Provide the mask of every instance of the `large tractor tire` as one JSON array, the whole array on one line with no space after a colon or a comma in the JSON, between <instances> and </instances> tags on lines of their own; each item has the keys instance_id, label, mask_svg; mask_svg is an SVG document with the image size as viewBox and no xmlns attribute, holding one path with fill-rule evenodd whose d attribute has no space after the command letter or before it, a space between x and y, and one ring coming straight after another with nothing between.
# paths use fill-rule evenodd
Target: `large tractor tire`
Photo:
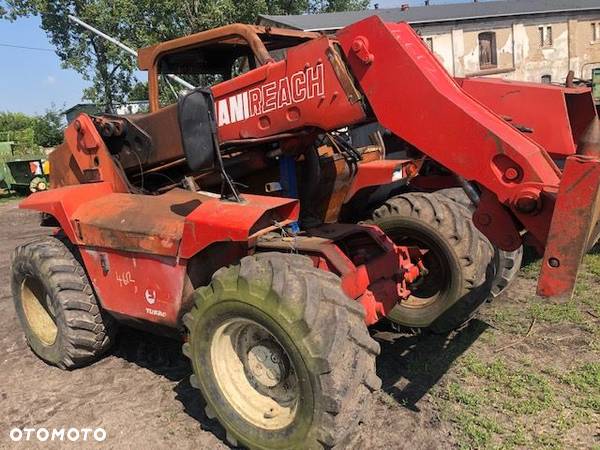
<instances>
[{"instance_id":1,"label":"large tractor tire","mask_svg":"<svg viewBox=\"0 0 600 450\"><path fill-rule=\"evenodd\" d=\"M60 240L54 237L44 237L18 247L15 252L12 264L11 286L16 311L30 348L43 360L64 369L71 369L91 363L108 350L114 339L115 321L102 310L83 268L69 248Z\"/></svg>"},{"instance_id":2,"label":"large tractor tire","mask_svg":"<svg viewBox=\"0 0 600 450\"><path fill-rule=\"evenodd\" d=\"M493 297L497 297L513 283L517 276L520 270L523 258L523 246L518 249L510 252L494 247L494 257L495 277L492 283L491 292ZM460 204L467 208L471 214L475 211L475 206L462 188L452 188L438 191L438 193L443 195Z\"/></svg>"},{"instance_id":3,"label":"large tractor tire","mask_svg":"<svg viewBox=\"0 0 600 450\"><path fill-rule=\"evenodd\" d=\"M476 229L461 206L441 195L426 193L407 193L391 199L373 213L372 223L378 225L397 245L418 246L424 253L423 263L428 272L411 287L412 294L409 299L397 305L387 317L392 322L410 328L425 329L441 334L457 329L467 322L490 295L490 284L494 274L491 262L493 249Z\"/></svg>"},{"instance_id":4,"label":"large tractor tire","mask_svg":"<svg viewBox=\"0 0 600 450\"><path fill-rule=\"evenodd\" d=\"M255 449L313 449L348 445L364 410L370 392L379 388L381 383L375 372L375 359L380 346L371 338L363 321L364 313L363 307L349 299L342 291L339 277L314 268L310 259L302 256L273 253L267 253L244 258L239 265L221 269L214 275L211 284L196 291L193 309L184 316L184 323L189 331L188 341L183 348L183 353L191 359L193 370L190 383L201 391L206 402L207 417L217 419L225 427L228 443Z\"/></svg>"}]
</instances>

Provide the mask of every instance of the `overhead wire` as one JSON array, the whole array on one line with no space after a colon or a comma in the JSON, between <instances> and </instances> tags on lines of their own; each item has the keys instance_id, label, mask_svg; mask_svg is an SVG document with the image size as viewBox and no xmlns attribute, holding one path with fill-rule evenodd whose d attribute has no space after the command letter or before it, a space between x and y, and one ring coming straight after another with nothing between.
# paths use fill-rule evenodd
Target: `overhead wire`
<instances>
[{"instance_id":1,"label":"overhead wire","mask_svg":"<svg viewBox=\"0 0 600 450\"><path fill-rule=\"evenodd\" d=\"M0 43L0 47L5 47L12 48L29 50L38 51L54 52L54 50L46 48L34 47L17 45L15 44L4 43Z\"/></svg>"}]
</instances>

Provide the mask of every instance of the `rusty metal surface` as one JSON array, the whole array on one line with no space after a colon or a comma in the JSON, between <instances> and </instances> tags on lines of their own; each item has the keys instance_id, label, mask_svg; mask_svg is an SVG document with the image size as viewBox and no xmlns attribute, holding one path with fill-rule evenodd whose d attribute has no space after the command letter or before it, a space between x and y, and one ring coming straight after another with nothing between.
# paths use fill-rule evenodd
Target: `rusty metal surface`
<instances>
[{"instance_id":1,"label":"rusty metal surface","mask_svg":"<svg viewBox=\"0 0 600 450\"><path fill-rule=\"evenodd\" d=\"M394 182L394 174L397 170L401 175L404 161L398 160L375 160L360 164L355 177L353 178L352 183L345 196L344 203L349 201L362 189L373 186L378 186Z\"/></svg>"},{"instance_id":2,"label":"rusty metal surface","mask_svg":"<svg viewBox=\"0 0 600 450\"><path fill-rule=\"evenodd\" d=\"M216 41L223 42L229 41L234 44L249 45L258 57L261 65L270 60L271 58L261 39L267 39L272 37L293 38L301 40L307 40L319 37L320 33L305 32L293 30L242 24L231 24L178 38L138 50L138 66L140 70L149 70L161 55L184 48L196 46L200 44L208 44Z\"/></svg>"},{"instance_id":3,"label":"rusty metal surface","mask_svg":"<svg viewBox=\"0 0 600 450\"><path fill-rule=\"evenodd\" d=\"M153 147L153 152L144 164L144 169L171 162L184 157L184 155L178 118L177 104L173 104L151 114L140 114L127 117L130 120L145 131L151 138ZM139 169L139 162L133 157L128 163L124 164L125 170L130 169L134 172Z\"/></svg>"},{"instance_id":4,"label":"rusty metal surface","mask_svg":"<svg viewBox=\"0 0 600 450\"><path fill-rule=\"evenodd\" d=\"M336 44L331 41L329 49L326 50L326 54L341 85L350 103L354 103L359 101L362 99L362 95L356 85L353 77L348 68L344 62Z\"/></svg>"},{"instance_id":5,"label":"rusty metal surface","mask_svg":"<svg viewBox=\"0 0 600 450\"><path fill-rule=\"evenodd\" d=\"M28 197L19 204L19 208L34 210L52 215L59 223L62 229L71 242L81 244L82 242L79 238L72 219L75 212L82 205L90 201L109 195L113 192L113 187L110 183L104 182L99 183L80 184L53 189L42 192L38 192Z\"/></svg>"},{"instance_id":6,"label":"rusty metal surface","mask_svg":"<svg viewBox=\"0 0 600 450\"><path fill-rule=\"evenodd\" d=\"M111 184L115 192L128 192L129 190L123 173L117 169L113 160L105 144L90 117L85 114L80 114L75 121L66 128L64 133L65 137L64 143L51 153L49 158L52 168L52 188L89 183L107 182Z\"/></svg>"},{"instance_id":7,"label":"rusty metal surface","mask_svg":"<svg viewBox=\"0 0 600 450\"><path fill-rule=\"evenodd\" d=\"M571 298L577 277L578 269L584 255L598 238L598 229L597 225L600 218L600 159L576 155L568 158L565 166L563 178L549 232L548 242L543 260L541 273L538 284L538 293L543 296L566 300Z\"/></svg>"},{"instance_id":8,"label":"rusty metal surface","mask_svg":"<svg viewBox=\"0 0 600 450\"><path fill-rule=\"evenodd\" d=\"M213 200L189 191L175 189L165 194L156 196L113 193L85 203L73 213L72 220L78 224L79 234L79 241L90 247L106 248L168 256L177 256L182 235L186 216L204 201Z\"/></svg>"},{"instance_id":9,"label":"rusty metal surface","mask_svg":"<svg viewBox=\"0 0 600 450\"><path fill-rule=\"evenodd\" d=\"M296 45L302 41L317 38L320 34L293 31L242 24L232 24L172 40L139 50L138 55L138 65L140 69L148 71L149 77L149 94L150 108L152 112L158 111L160 107L158 93L158 61L164 55L191 48L210 45L215 43L228 44L240 46L248 46L254 55L259 66L274 62L263 41L275 38L296 39L295 43L289 45ZM259 73L255 70L247 72L255 76Z\"/></svg>"},{"instance_id":10,"label":"rusty metal surface","mask_svg":"<svg viewBox=\"0 0 600 450\"><path fill-rule=\"evenodd\" d=\"M342 154L334 152L333 148L329 146L323 146L318 149L320 170L319 180L305 180L315 184L311 197L302 203L302 213L318 219L324 223L332 223L338 221L341 210L348 197L348 193L355 184L357 173L361 173L361 166L371 162L381 160L382 156L381 149L374 146L361 149L362 160L356 165L349 162ZM386 184L390 182L389 174L385 173L383 177L378 184ZM300 181L304 182L304 171Z\"/></svg>"}]
</instances>

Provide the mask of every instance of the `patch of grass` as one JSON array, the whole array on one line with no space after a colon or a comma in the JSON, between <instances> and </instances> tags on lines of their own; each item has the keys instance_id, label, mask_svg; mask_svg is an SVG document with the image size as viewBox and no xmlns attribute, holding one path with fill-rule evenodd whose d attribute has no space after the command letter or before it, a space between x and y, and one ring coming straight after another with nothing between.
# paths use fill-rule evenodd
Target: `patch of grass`
<instances>
[{"instance_id":1,"label":"patch of grass","mask_svg":"<svg viewBox=\"0 0 600 450\"><path fill-rule=\"evenodd\" d=\"M465 358L465 368L473 374L490 382L484 389L489 393L502 393L501 397L507 397L500 400L503 410L516 414L523 415L536 414L546 409L552 405L555 399L554 392L548 380L545 376L523 368L516 369L508 368L502 360L496 360L490 363L484 363L472 357Z\"/></svg>"},{"instance_id":2,"label":"patch of grass","mask_svg":"<svg viewBox=\"0 0 600 450\"><path fill-rule=\"evenodd\" d=\"M458 361L458 375L461 380L449 382L439 396L442 401L443 416L454 423L459 432L459 448L496 448L500 449L525 448L561 449L569 447L563 440L566 433L576 427L592 424L597 421L600 410L600 363L588 363L567 372L547 368L543 370L536 368L536 360L528 358L513 360L497 359L486 361L469 352Z\"/></svg>"},{"instance_id":3,"label":"patch of grass","mask_svg":"<svg viewBox=\"0 0 600 450\"><path fill-rule=\"evenodd\" d=\"M510 329L516 331L521 331L521 328L526 328L527 326L526 322L527 318L523 314L522 310L518 308L498 308L495 309L491 318L493 324L503 328Z\"/></svg>"},{"instance_id":4,"label":"patch of grass","mask_svg":"<svg viewBox=\"0 0 600 450\"><path fill-rule=\"evenodd\" d=\"M462 388L460 384L456 383L451 383L448 387L447 394L447 398L451 401L459 403L465 405L469 407L474 408L480 405L484 402L484 399L478 394L470 392Z\"/></svg>"},{"instance_id":5,"label":"patch of grass","mask_svg":"<svg viewBox=\"0 0 600 450\"><path fill-rule=\"evenodd\" d=\"M587 254L584 260L585 270L592 274L596 277L600 277L600 253Z\"/></svg>"},{"instance_id":6,"label":"patch of grass","mask_svg":"<svg viewBox=\"0 0 600 450\"><path fill-rule=\"evenodd\" d=\"M457 359L447 379L431 394L443 419L452 423L458 447L468 449L513 449L530 448L551 449L590 448L594 442L594 431L600 421L600 361L600 321L600 250L585 257L573 300L563 304L556 304L535 296L533 283L527 282L519 284L525 291L521 295L515 291L503 301L498 300L481 313L492 326L485 334L491 336L477 346L472 347ZM521 278L538 279L540 262L530 259L521 273ZM536 322L532 334L525 336L534 318ZM554 345L561 347L553 354Z\"/></svg>"},{"instance_id":7,"label":"patch of grass","mask_svg":"<svg viewBox=\"0 0 600 450\"><path fill-rule=\"evenodd\" d=\"M534 303L530 306L529 311L530 315L538 320L554 324L564 322L569 322L579 324L583 322L583 318L576 301L571 301L563 304L553 304L548 302Z\"/></svg>"},{"instance_id":8,"label":"patch of grass","mask_svg":"<svg viewBox=\"0 0 600 450\"><path fill-rule=\"evenodd\" d=\"M560 437L555 434L551 433L541 433L534 435L534 448L540 448L552 450L558 450L564 448Z\"/></svg>"},{"instance_id":9,"label":"patch of grass","mask_svg":"<svg viewBox=\"0 0 600 450\"><path fill-rule=\"evenodd\" d=\"M531 279L538 280L539 274L541 267L541 260L538 259L523 265L520 272L520 277L527 279Z\"/></svg>"},{"instance_id":10,"label":"patch of grass","mask_svg":"<svg viewBox=\"0 0 600 450\"><path fill-rule=\"evenodd\" d=\"M585 364L561 376L561 381L577 390L577 395L573 397L572 401L577 407L590 410L596 413L600 414L600 363L593 362Z\"/></svg>"},{"instance_id":11,"label":"patch of grass","mask_svg":"<svg viewBox=\"0 0 600 450\"><path fill-rule=\"evenodd\" d=\"M527 445L529 441L527 437L527 430L521 425L516 425L514 430L507 437L504 443L506 448L523 447Z\"/></svg>"},{"instance_id":12,"label":"patch of grass","mask_svg":"<svg viewBox=\"0 0 600 450\"><path fill-rule=\"evenodd\" d=\"M460 444L460 447L465 449L478 448L483 448L488 447L491 443L492 439L495 434L501 434L503 431L497 422L484 416L481 416L468 413L464 413L458 416L458 422L461 426L462 430L468 440Z\"/></svg>"},{"instance_id":13,"label":"patch of grass","mask_svg":"<svg viewBox=\"0 0 600 450\"><path fill-rule=\"evenodd\" d=\"M590 391L600 392L600 363L593 362L585 364L569 372L562 376L562 381L574 387L578 390L584 392L592 392Z\"/></svg>"}]
</instances>

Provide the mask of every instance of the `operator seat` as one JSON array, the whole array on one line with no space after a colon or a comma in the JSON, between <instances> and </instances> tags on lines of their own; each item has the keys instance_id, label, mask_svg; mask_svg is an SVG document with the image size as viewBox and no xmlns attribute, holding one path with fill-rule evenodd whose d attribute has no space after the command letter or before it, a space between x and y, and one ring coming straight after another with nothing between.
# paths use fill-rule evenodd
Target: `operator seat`
<instances>
[{"instance_id":1,"label":"operator seat","mask_svg":"<svg viewBox=\"0 0 600 450\"><path fill-rule=\"evenodd\" d=\"M215 116L214 99L210 90L205 88L198 88L188 93L178 101L178 115L184 154L191 170L195 172L215 169L219 161L219 149Z\"/></svg>"}]
</instances>

